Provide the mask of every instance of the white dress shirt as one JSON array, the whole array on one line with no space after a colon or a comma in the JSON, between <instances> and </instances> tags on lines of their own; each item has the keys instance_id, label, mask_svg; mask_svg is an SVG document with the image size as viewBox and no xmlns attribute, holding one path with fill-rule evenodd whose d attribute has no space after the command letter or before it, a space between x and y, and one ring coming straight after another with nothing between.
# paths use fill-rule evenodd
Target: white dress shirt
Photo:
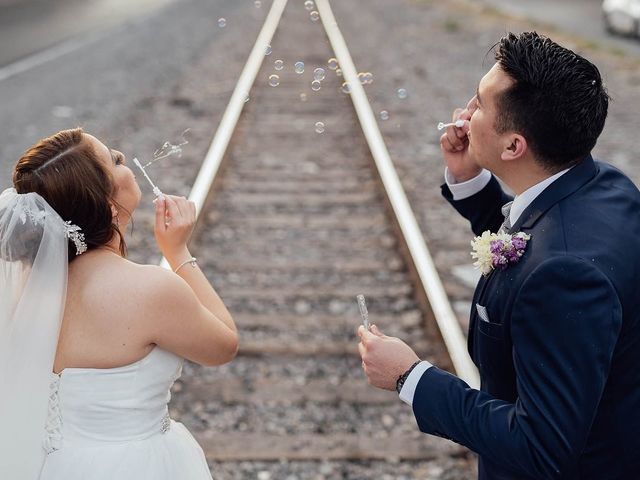
<instances>
[{"instance_id":1,"label":"white dress shirt","mask_svg":"<svg viewBox=\"0 0 640 480\"><path fill-rule=\"evenodd\" d=\"M489 182L492 176L490 172L485 169L477 176L465 182L457 183L446 167L445 170L445 180L453 196L453 200L461 200L469 197L481 191ZM514 225L520 216L531 202L538 196L552 183L568 171L570 168L557 173L550 177L534 185L519 195L515 196L510 211L510 224ZM412 371L407 378L400 392L400 399L406 403L412 405L415 392L419 381L422 376L432 365L429 361L421 361Z\"/></svg>"}]
</instances>

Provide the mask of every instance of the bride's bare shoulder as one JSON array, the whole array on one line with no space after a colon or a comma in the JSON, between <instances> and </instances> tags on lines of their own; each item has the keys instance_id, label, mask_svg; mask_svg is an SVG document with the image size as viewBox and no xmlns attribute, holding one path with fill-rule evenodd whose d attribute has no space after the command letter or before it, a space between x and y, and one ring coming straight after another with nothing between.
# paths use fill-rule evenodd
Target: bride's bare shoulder
<instances>
[{"instance_id":1,"label":"bride's bare shoulder","mask_svg":"<svg viewBox=\"0 0 640 480\"><path fill-rule=\"evenodd\" d=\"M75 264L69 271L69 284L72 295L75 291L83 296L87 295L94 295L100 297L102 293L109 293L110 297L114 295L122 299L136 299L161 296L168 291L176 288L176 284L180 284L181 280L177 275L159 266L139 264L124 259L98 258Z\"/></svg>"},{"instance_id":2,"label":"bride's bare shoulder","mask_svg":"<svg viewBox=\"0 0 640 480\"><path fill-rule=\"evenodd\" d=\"M157 265L141 264L136 263L126 260L112 269L110 275L114 276L116 280L126 286L130 287L132 283L142 286L151 293L155 288L161 288L167 284L174 283L176 279L182 280L171 271Z\"/></svg>"},{"instance_id":3,"label":"bride's bare shoulder","mask_svg":"<svg viewBox=\"0 0 640 480\"><path fill-rule=\"evenodd\" d=\"M138 286L143 288L146 295L150 300L157 301L161 303L172 302L176 301L176 297L184 296L185 290L192 294L191 290L183 279L171 271L156 265L142 265L131 263L131 274L128 281L135 282Z\"/></svg>"}]
</instances>

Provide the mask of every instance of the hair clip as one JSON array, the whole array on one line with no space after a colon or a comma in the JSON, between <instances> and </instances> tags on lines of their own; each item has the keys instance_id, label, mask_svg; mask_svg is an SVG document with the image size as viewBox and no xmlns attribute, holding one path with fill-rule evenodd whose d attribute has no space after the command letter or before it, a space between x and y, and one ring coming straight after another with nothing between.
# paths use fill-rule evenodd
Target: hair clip
<instances>
[{"instance_id":1,"label":"hair clip","mask_svg":"<svg viewBox=\"0 0 640 480\"><path fill-rule=\"evenodd\" d=\"M76 225L72 224L70 220L66 222L64 222L65 234L67 238L71 240L75 244L76 250L76 255L80 255L87 251L87 246L84 240L85 240L84 234L82 233L81 228Z\"/></svg>"},{"instance_id":2,"label":"hair clip","mask_svg":"<svg viewBox=\"0 0 640 480\"><path fill-rule=\"evenodd\" d=\"M80 227L71 223L71 221L63 221L63 229L65 237L72 241L76 248L76 255L79 255L87 251L87 246L85 242L85 238ZM35 211L27 206L21 206L19 205L14 208L20 208L19 216L18 217L23 225L25 225L29 219L33 225L43 227L48 216L48 213L44 210L39 210Z\"/></svg>"}]
</instances>

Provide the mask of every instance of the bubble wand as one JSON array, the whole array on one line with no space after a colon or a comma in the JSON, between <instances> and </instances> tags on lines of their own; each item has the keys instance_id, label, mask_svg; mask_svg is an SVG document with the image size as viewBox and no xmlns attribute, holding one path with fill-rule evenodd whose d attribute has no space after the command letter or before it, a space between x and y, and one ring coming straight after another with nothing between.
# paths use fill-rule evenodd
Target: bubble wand
<instances>
[{"instance_id":1,"label":"bubble wand","mask_svg":"<svg viewBox=\"0 0 640 480\"><path fill-rule=\"evenodd\" d=\"M458 128L462 128L464 126L465 122L464 120L457 120L456 122L448 123L439 122L437 126L437 128L439 131L451 126L454 126Z\"/></svg>"},{"instance_id":2,"label":"bubble wand","mask_svg":"<svg viewBox=\"0 0 640 480\"><path fill-rule=\"evenodd\" d=\"M359 308L361 316L362 316L362 322L366 330L369 330L370 325L368 317L368 311L367 309L364 295L360 294L356 297L357 299Z\"/></svg>"},{"instance_id":3,"label":"bubble wand","mask_svg":"<svg viewBox=\"0 0 640 480\"><path fill-rule=\"evenodd\" d=\"M181 136L183 140L180 144L174 145L167 141L163 144L161 148L156 150L153 155L153 159L144 165L136 158L132 158L134 163L142 172L144 176L151 185L154 195L158 198L162 194L161 190L155 185L146 172L145 168L151 165L161 159L174 155L181 157L182 153L182 146L188 144L188 140L186 140L185 135L190 129L187 129L182 132Z\"/></svg>"},{"instance_id":4,"label":"bubble wand","mask_svg":"<svg viewBox=\"0 0 640 480\"><path fill-rule=\"evenodd\" d=\"M152 188L154 195L157 197L161 196L162 194L161 190L154 184L150 178L142 165L137 158L133 158L133 161L136 166L141 170L144 176L150 184Z\"/></svg>"}]
</instances>

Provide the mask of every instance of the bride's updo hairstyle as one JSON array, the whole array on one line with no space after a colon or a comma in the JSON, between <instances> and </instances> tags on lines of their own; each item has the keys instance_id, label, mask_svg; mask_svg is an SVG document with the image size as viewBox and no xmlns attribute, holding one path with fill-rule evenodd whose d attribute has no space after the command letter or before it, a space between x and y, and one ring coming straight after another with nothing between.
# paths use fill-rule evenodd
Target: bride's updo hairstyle
<instances>
[{"instance_id":1,"label":"bride's updo hairstyle","mask_svg":"<svg viewBox=\"0 0 640 480\"><path fill-rule=\"evenodd\" d=\"M83 130L78 128L61 131L52 136L41 140L26 151L18 161L13 170L13 184L18 194L37 192L59 214L62 219L80 227L89 250L106 245L117 235L119 239L119 248L122 255L126 255L126 245L123 236L112 215L111 204L115 205L119 211L123 208L112 199L115 187L111 174L97 156L91 144L83 138ZM76 258L76 247L70 240L69 245L69 262Z\"/></svg>"}]
</instances>

